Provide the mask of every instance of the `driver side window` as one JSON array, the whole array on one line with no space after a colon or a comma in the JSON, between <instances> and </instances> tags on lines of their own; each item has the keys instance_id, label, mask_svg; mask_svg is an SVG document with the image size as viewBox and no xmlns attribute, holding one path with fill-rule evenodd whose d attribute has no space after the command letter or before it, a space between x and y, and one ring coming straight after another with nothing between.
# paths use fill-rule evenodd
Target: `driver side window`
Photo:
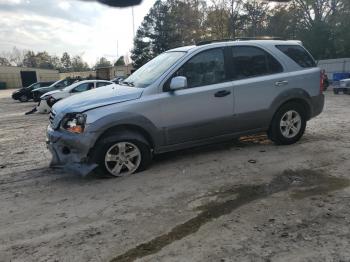
<instances>
[{"instance_id":1,"label":"driver side window","mask_svg":"<svg viewBox=\"0 0 350 262\"><path fill-rule=\"evenodd\" d=\"M210 50L204 51L196 55L184 64L175 74L175 76L184 76L187 78L188 88L210 85L220 83L226 81L226 77L224 61L224 56L223 49L219 48L215 48Z\"/></svg>"}]
</instances>

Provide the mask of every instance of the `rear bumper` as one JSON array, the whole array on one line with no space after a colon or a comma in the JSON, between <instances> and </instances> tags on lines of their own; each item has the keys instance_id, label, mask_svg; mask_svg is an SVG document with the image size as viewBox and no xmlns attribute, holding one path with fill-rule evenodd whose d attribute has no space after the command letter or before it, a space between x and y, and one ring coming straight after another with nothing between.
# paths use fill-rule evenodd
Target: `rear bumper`
<instances>
[{"instance_id":1,"label":"rear bumper","mask_svg":"<svg viewBox=\"0 0 350 262\"><path fill-rule=\"evenodd\" d=\"M311 105L312 107L311 118L315 117L320 114L323 110L324 106L325 98L323 94L320 94L320 95L312 97L311 98Z\"/></svg>"}]
</instances>

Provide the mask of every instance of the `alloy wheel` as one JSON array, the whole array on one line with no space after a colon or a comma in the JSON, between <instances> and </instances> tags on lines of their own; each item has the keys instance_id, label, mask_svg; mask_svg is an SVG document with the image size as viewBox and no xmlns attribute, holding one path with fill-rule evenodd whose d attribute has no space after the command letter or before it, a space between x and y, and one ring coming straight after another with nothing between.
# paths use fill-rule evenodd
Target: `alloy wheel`
<instances>
[{"instance_id":1,"label":"alloy wheel","mask_svg":"<svg viewBox=\"0 0 350 262\"><path fill-rule=\"evenodd\" d=\"M109 173L115 176L126 176L131 174L135 172L138 168L141 162L141 152L139 148L134 144L130 142L118 142L109 148L105 156L105 166Z\"/></svg>"},{"instance_id":2,"label":"alloy wheel","mask_svg":"<svg viewBox=\"0 0 350 262\"><path fill-rule=\"evenodd\" d=\"M282 117L280 123L280 130L283 136L287 138L292 138L296 136L300 131L302 123L301 117L299 113L297 111L293 110L288 110Z\"/></svg>"}]
</instances>

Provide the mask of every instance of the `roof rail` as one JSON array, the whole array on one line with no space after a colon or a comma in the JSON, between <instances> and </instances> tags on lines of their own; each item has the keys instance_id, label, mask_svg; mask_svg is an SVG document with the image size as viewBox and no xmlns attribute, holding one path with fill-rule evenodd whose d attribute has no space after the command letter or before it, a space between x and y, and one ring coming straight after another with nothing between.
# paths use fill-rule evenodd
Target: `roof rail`
<instances>
[{"instance_id":1,"label":"roof rail","mask_svg":"<svg viewBox=\"0 0 350 262\"><path fill-rule=\"evenodd\" d=\"M260 36L256 37L240 37L229 39L221 39L209 40L201 41L197 43L196 42L196 46L199 46L214 43L220 42L237 41L257 40L285 40L284 38L278 37L263 36Z\"/></svg>"}]
</instances>

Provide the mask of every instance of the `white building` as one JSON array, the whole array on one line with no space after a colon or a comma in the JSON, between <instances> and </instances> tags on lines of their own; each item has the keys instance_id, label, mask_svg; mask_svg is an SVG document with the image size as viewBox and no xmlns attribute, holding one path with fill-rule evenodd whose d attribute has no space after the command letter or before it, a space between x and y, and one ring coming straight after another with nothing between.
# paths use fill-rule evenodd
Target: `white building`
<instances>
[{"instance_id":1,"label":"white building","mask_svg":"<svg viewBox=\"0 0 350 262\"><path fill-rule=\"evenodd\" d=\"M341 58L337 59L319 60L318 65L320 68L325 70L327 75L329 79L333 79L333 74L336 73L350 73L350 58Z\"/></svg>"}]
</instances>

